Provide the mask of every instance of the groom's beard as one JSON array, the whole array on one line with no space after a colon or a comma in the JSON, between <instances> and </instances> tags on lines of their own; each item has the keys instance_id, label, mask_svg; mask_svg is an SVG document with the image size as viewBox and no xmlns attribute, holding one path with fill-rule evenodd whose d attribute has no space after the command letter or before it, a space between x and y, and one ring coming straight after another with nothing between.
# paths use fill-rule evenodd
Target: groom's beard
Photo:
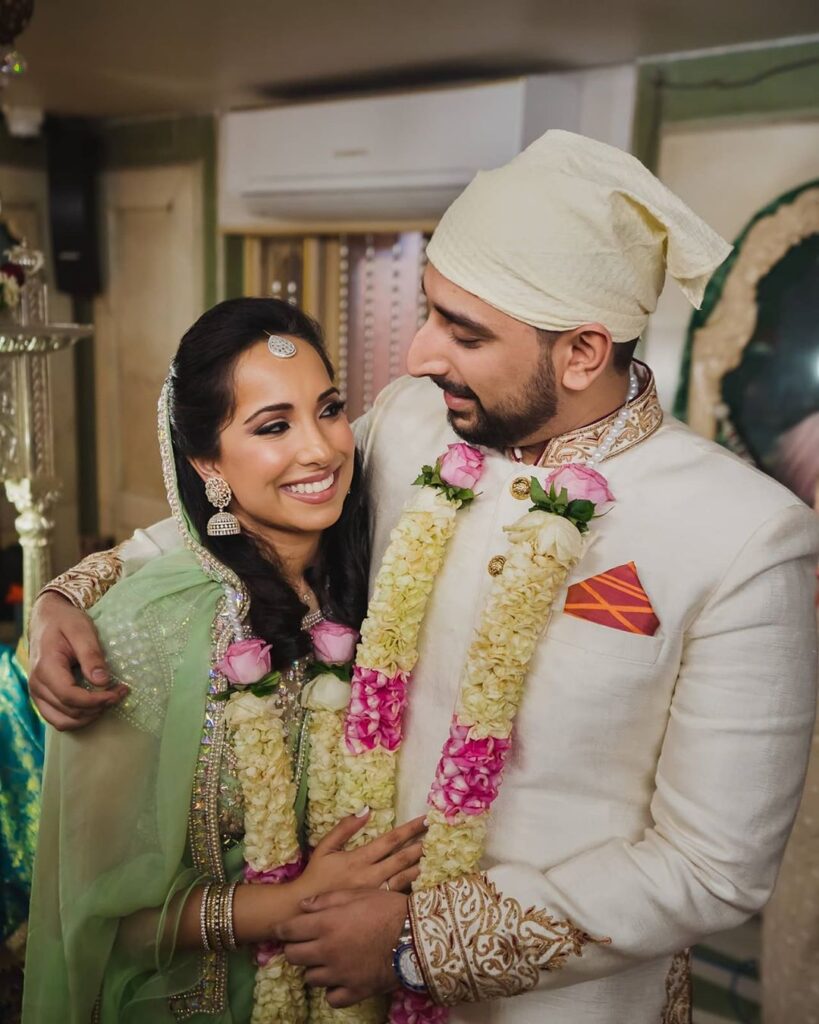
<instances>
[{"instance_id":1,"label":"groom's beard","mask_svg":"<svg viewBox=\"0 0 819 1024\"><path fill-rule=\"evenodd\" d=\"M464 415L452 410L448 411L448 420L454 431L469 444L480 445L500 450L511 447L537 432L556 416L558 405L555 376L550 352L545 351L532 378L521 388L519 400L503 403L492 410L487 410L472 390L463 385L456 385L439 376L431 378L440 388L457 397L471 399L475 407L467 420Z\"/></svg>"}]
</instances>

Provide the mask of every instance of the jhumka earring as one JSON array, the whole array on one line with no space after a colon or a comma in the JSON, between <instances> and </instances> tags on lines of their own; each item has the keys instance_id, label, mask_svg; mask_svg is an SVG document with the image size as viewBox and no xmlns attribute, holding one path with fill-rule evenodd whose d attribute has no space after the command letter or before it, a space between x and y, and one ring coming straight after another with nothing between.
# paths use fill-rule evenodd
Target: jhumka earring
<instances>
[{"instance_id":1,"label":"jhumka earring","mask_svg":"<svg viewBox=\"0 0 819 1024\"><path fill-rule=\"evenodd\" d=\"M206 533L210 536L233 536L241 533L241 527L239 521L232 513L225 511L232 498L232 492L226 481L220 477L211 477L205 483L205 492L208 499L219 511L208 520Z\"/></svg>"}]
</instances>

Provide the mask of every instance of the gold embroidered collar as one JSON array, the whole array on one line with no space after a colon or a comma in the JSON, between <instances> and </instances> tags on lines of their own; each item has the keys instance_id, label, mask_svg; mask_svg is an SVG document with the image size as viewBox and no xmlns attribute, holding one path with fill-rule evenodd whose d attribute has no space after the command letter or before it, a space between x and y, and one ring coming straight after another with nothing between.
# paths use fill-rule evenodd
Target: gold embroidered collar
<instances>
[{"instance_id":1,"label":"gold embroidered collar","mask_svg":"<svg viewBox=\"0 0 819 1024\"><path fill-rule=\"evenodd\" d=\"M633 401L627 405L630 415L626 426L616 439L606 459L612 458L646 439L658 429L663 419L663 412L659 403L654 375L647 365L635 360L635 365L642 384L641 391ZM616 409L604 418L551 439L538 462L538 466L558 466L573 462L584 462L598 446L613 423L620 410Z\"/></svg>"}]
</instances>

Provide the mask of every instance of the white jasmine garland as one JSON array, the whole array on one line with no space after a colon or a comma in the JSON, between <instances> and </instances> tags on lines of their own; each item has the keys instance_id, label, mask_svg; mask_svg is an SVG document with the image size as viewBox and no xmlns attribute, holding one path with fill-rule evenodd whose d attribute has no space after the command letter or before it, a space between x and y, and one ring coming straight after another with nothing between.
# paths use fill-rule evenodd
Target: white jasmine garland
<instances>
[{"instance_id":1,"label":"white jasmine garland","mask_svg":"<svg viewBox=\"0 0 819 1024\"><path fill-rule=\"evenodd\" d=\"M245 859L250 868L258 872L270 871L295 861L300 857L297 822L294 807L296 794L281 714L274 696L259 697L248 691L235 691L230 695L225 712L226 725L232 731L238 775L244 797ZM251 1024L303 1024L307 1019L307 1006L304 991L303 970L289 965L282 952L277 952L257 968Z\"/></svg>"}]
</instances>

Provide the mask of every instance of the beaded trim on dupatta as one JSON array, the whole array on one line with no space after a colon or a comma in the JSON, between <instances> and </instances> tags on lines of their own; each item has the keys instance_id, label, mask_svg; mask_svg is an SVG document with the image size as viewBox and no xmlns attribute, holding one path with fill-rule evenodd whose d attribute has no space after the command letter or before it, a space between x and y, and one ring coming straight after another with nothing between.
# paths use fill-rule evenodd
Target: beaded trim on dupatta
<instances>
[{"instance_id":1,"label":"beaded trim on dupatta","mask_svg":"<svg viewBox=\"0 0 819 1024\"><path fill-rule=\"evenodd\" d=\"M211 671L202 733L197 759L188 822L189 841L195 868L204 876L218 882L225 882L218 814L220 767L226 741L224 717L225 702L215 698L227 688L227 682L214 666L233 640L233 622L245 620L249 604L247 592L238 577L218 560L193 537L179 500L169 424L169 382L162 389L158 411L158 433L163 473L168 503L186 546L196 557L204 573L225 589L225 596L220 599L211 632ZM216 1014L224 1011L227 988L227 955L222 952L206 953L200 953L201 975L198 985L169 999L170 1009L177 1020L184 1020L199 1014ZM233 601L233 609L228 608L228 601Z\"/></svg>"}]
</instances>

